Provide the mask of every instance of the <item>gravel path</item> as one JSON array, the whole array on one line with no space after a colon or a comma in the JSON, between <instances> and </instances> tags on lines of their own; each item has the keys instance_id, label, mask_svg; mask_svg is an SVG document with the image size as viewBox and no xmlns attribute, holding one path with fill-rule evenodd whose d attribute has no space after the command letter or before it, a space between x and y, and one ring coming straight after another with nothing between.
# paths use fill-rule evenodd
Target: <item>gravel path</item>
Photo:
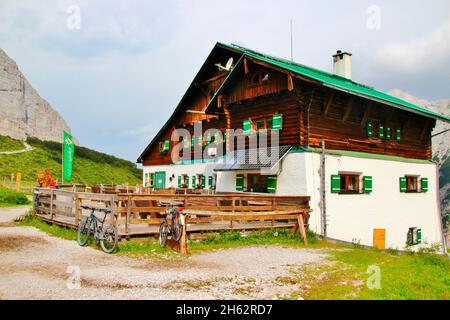
<instances>
[{"instance_id":1,"label":"gravel path","mask_svg":"<svg viewBox=\"0 0 450 320\"><path fill-rule=\"evenodd\" d=\"M286 248L275 246L262 246L220 250L193 255L185 259L166 260L138 259L115 255L108 255L92 248L78 246L76 242L49 236L35 228L10 226L2 224L0 228L0 299L271 299L286 295L297 288L293 285L282 284L277 281L278 277L291 275L290 271L306 263L319 263L325 259L326 255L315 250ZM0 208L0 222L14 215L12 209Z\"/></svg>"},{"instance_id":2,"label":"gravel path","mask_svg":"<svg viewBox=\"0 0 450 320\"><path fill-rule=\"evenodd\" d=\"M27 143L28 142L22 141L24 146L24 149L18 150L8 151L4 151L0 152L0 154L8 154L6 155L13 154L17 154L32 151L33 149L34 148Z\"/></svg>"}]
</instances>

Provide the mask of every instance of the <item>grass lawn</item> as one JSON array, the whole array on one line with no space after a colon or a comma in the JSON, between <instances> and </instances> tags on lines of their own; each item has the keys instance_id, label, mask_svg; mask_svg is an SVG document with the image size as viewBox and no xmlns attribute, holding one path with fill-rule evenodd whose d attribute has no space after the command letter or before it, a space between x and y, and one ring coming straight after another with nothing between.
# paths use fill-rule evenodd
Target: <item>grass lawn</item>
<instances>
[{"instance_id":1,"label":"grass lawn","mask_svg":"<svg viewBox=\"0 0 450 320\"><path fill-rule=\"evenodd\" d=\"M0 188L0 207L5 207L30 204L30 202L24 193L20 192L16 192L16 191L5 188Z\"/></svg>"},{"instance_id":2,"label":"grass lawn","mask_svg":"<svg viewBox=\"0 0 450 320\"><path fill-rule=\"evenodd\" d=\"M309 245L305 246L298 235L289 239L290 230L284 229L246 232L228 231L216 234L204 240L192 241L188 244L193 255L203 251L254 245L279 245L287 247L306 248L312 250L318 250L329 255L328 261L320 264L313 264L291 269L291 276L278 278L276 282L280 285L298 285L299 290L290 295L279 299L297 299L301 297L305 299L444 299L450 299L450 262L447 257L439 256L429 252L413 253L400 253L396 251L381 251L373 249L365 249L357 246L336 244L316 239L312 233L308 233ZM161 248L155 238L143 238L120 242L117 254L141 258L162 259L187 259L167 248ZM59 237L69 240L76 240L76 231L45 223L35 218L30 218L21 224L34 226L50 235ZM379 273L379 287L376 280ZM95 247L91 240L91 246Z\"/></svg>"}]
</instances>

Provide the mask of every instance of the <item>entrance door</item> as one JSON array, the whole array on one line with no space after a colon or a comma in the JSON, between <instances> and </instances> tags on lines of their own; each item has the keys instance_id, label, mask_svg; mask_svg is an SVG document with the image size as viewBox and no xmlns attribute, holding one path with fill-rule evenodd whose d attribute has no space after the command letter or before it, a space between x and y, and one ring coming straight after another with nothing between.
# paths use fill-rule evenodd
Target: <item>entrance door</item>
<instances>
[{"instance_id":1,"label":"entrance door","mask_svg":"<svg viewBox=\"0 0 450 320\"><path fill-rule=\"evenodd\" d=\"M163 172L155 172L154 177L154 188L157 189L165 189L166 176L166 172L162 171Z\"/></svg>"},{"instance_id":2,"label":"entrance door","mask_svg":"<svg viewBox=\"0 0 450 320\"><path fill-rule=\"evenodd\" d=\"M385 249L385 236L386 230L384 229L374 229L373 232L373 246L378 249L382 250Z\"/></svg>"}]
</instances>

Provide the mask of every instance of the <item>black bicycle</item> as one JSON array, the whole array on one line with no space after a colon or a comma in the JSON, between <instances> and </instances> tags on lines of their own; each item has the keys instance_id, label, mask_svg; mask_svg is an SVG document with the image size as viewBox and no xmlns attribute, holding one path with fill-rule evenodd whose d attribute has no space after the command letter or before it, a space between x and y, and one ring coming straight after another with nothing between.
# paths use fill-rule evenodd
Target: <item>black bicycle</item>
<instances>
[{"instance_id":1,"label":"black bicycle","mask_svg":"<svg viewBox=\"0 0 450 320\"><path fill-rule=\"evenodd\" d=\"M105 253L111 253L117 248L118 242L118 234L117 230L113 225L104 223L108 214L111 213L111 210L107 208L100 208L88 206L81 206L81 208L91 210L90 216L85 218L80 225L78 230L77 241L80 246L85 246L88 242L90 238L91 232L93 231L94 239L98 245L99 242L102 249ZM99 219L96 214L96 211L104 212L105 214L102 220Z\"/></svg>"},{"instance_id":2,"label":"black bicycle","mask_svg":"<svg viewBox=\"0 0 450 320\"><path fill-rule=\"evenodd\" d=\"M182 232L183 227L181 223L181 219L180 215L183 210L182 208L174 207L168 207L165 212L164 219L160 226L159 233L159 242L161 247L166 247L167 238L170 234L171 239L178 242L181 238ZM170 217L170 223L167 221L169 215Z\"/></svg>"}]
</instances>

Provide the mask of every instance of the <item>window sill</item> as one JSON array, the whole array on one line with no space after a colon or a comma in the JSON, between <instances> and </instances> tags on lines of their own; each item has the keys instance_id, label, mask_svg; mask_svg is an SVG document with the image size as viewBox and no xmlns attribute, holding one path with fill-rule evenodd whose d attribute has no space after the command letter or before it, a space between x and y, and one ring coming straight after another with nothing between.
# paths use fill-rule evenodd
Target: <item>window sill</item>
<instances>
[{"instance_id":1,"label":"window sill","mask_svg":"<svg viewBox=\"0 0 450 320\"><path fill-rule=\"evenodd\" d=\"M360 192L360 191L344 192L343 193L342 191L337 194L342 195L360 195L367 194L369 193Z\"/></svg>"}]
</instances>

